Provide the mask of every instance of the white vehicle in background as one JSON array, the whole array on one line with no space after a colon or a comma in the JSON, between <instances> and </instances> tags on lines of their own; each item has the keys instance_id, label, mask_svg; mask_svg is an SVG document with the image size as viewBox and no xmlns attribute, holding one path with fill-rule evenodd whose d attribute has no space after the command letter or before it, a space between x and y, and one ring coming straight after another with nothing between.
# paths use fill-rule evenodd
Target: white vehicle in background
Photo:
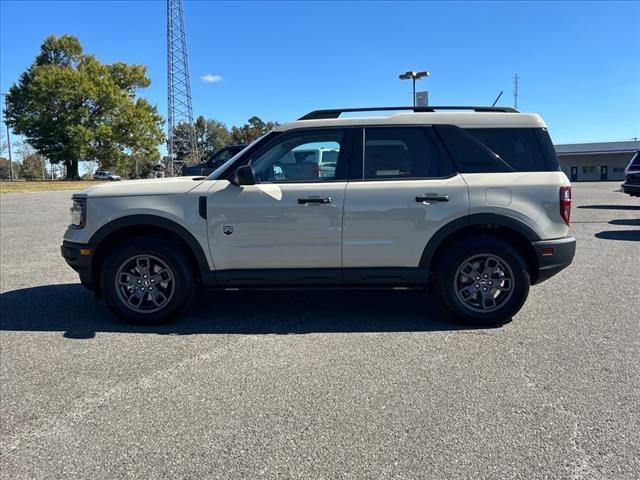
<instances>
[{"instance_id":1,"label":"white vehicle in background","mask_svg":"<svg viewBox=\"0 0 640 480\"><path fill-rule=\"evenodd\" d=\"M93 175L93 179L95 180L99 180L120 181L121 177L112 172L108 171L100 170Z\"/></svg>"},{"instance_id":2,"label":"white vehicle in background","mask_svg":"<svg viewBox=\"0 0 640 480\"><path fill-rule=\"evenodd\" d=\"M413 288L432 291L456 318L480 324L503 322L519 312L532 286L552 277L573 262L576 240L569 235L571 186L560 166L543 118L509 108L475 107L385 107L315 111L277 128L247 147L208 176L171 178L93 186L72 196L72 221L65 234L61 254L79 274L82 284L103 298L116 314L133 322L150 323L171 319L186 309L198 288L334 288L338 287ZM343 112L411 111L358 118L339 118Z\"/></svg>"}]
</instances>

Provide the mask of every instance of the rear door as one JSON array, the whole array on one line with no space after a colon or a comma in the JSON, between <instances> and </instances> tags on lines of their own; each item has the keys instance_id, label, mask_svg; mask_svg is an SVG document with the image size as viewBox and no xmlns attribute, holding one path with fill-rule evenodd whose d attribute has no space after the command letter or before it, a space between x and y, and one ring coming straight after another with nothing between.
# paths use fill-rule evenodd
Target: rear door
<instances>
[{"instance_id":1,"label":"rear door","mask_svg":"<svg viewBox=\"0 0 640 480\"><path fill-rule=\"evenodd\" d=\"M353 174L346 191L342 256L345 282L386 282L397 274L401 277L403 269L417 269L427 243L433 234L448 222L468 214L469 206L467 186L462 176L458 174L432 128L420 126L401 126L397 127L366 127L362 132L363 151L360 161L354 161L352 169ZM382 268L388 270L389 278Z\"/></svg>"}]
</instances>

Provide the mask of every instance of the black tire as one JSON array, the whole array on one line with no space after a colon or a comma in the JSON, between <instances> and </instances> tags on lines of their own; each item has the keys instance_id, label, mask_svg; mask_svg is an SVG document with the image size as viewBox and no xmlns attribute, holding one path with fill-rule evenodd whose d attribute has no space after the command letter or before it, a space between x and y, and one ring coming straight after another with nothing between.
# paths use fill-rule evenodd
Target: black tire
<instances>
[{"instance_id":1,"label":"black tire","mask_svg":"<svg viewBox=\"0 0 640 480\"><path fill-rule=\"evenodd\" d=\"M196 281L192 266L187 256L178 245L163 238L154 236L146 236L133 238L113 247L104 260L100 274L100 282L102 295L108 305L115 314L131 323L152 325L167 322L186 310L193 299L196 288ZM116 282L123 279L132 283L138 283L132 295L131 286L117 286ZM126 296L143 298L137 306L126 302ZM128 265L140 264L144 267L147 258L147 269L127 268ZM150 284L153 277L157 277L157 283ZM139 291L145 288L142 284L143 280L147 290L143 293ZM148 275L143 279L142 277L145 270ZM155 299L151 295L151 290L154 290ZM166 269L168 273L159 273ZM132 298L134 304L138 299Z\"/></svg>"},{"instance_id":2,"label":"black tire","mask_svg":"<svg viewBox=\"0 0 640 480\"><path fill-rule=\"evenodd\" d=\"M464 239L450 246L442 255L436 266L433 277L436 296L456 318L464 322L479 325L493 325L502 324L509 320L521 309L528 295L530 284L529 269L521 254L510 244L496 237L485 235L480 235ZM482 274L478 280L467 274L478 271L466 267L467 273L461 271L471 258L479 261L471 264L486 267L487 263L481 263L482 258L487 258L490 263L488 269L498 258L502 263L496 267L498 272L486 279ZM497 290L501 284L508 291ZM486 304L483 289L487 292ZM488 285L490 280L494 286ZM512 277L511 281L506 279Z\"/></svg>"}]
</instances>

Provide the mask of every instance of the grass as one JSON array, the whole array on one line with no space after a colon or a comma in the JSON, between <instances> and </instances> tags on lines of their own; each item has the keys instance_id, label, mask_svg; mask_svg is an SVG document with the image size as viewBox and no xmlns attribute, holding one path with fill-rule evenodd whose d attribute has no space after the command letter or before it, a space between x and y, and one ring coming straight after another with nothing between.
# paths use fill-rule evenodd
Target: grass
<instances>
[{"instance_id":1,"label":"grass","mask_svg":"<svg viewBox=\"0 0 640 480\"><path fill-rule=\"evenodd\" d=\"M69 181L43 181L0 181L0 194L27 192L46 191L69 190L80 190L90 186L92 186L102 182L89 180Z\"/></svg>"}]
</instances>

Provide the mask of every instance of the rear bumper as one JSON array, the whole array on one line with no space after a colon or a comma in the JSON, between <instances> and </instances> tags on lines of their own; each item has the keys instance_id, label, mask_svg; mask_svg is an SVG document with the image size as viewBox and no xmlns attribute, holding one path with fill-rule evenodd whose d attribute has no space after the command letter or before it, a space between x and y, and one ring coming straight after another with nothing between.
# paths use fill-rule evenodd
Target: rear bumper
<instances>
[{"instance_id":1,"label":"rear bumper","mask_svg":"<svg viewBox=\"0 0 640 480\"><path fill-rule=\"evenodd\" d=\"M565 237L560 239L532 242L532 245L536 253L538 269L535 276L535 283L540 283L555 275L572 263L575 254L576 244L575 238L571 237Z\"/></svg>"},{"instance_id":2,"label":"rear bumper","mask_svg":"<svg viewBox=\"0 0 640 480\"><path fill-rule=\"evenodd\" d=\"M80 280L83 286L90 290L93 290L92 273L92 261L95 250L95 245L87 244L81 244L65 241L64 240L62 246L60 247L62 256L70 267L74 269L79 274Z\"/></svg>"},{"instance_id":3,"label":"rear bumper","mask_svg":"<svg viewBox=\"0 0 640 480\"><path fill-rule=\"evenodd\" d=\"M632 195L640 195L640 184L637 185L633 184L623 183L622 185L622 189L624 193Z\"/></svg>"}]
</instances>

